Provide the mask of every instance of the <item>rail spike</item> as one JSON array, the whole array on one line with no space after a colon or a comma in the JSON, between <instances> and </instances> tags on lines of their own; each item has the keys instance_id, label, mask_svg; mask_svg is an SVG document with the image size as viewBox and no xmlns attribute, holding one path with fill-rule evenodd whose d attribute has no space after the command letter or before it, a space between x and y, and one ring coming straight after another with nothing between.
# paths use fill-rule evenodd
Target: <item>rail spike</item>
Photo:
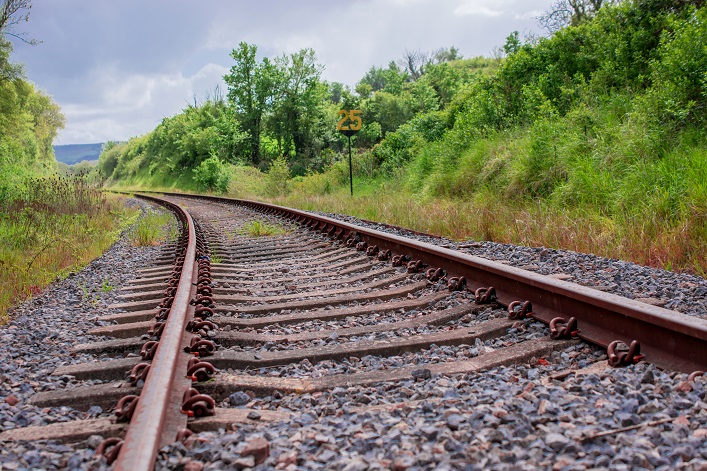
<instances>
[{"instance_id":1,"label":"rail spike","mask_svg":"<svg viewBox=\"0 0 707 471\"><path fill-rule=\"evenodd\" d=\"M103 440L98 446L95 451L95 457L104 457L108 465L112 465L114 463L118 456L123 444L123 439L116 437L110 437Z\"/></svg>"},{"instance_id":2,"label":"rail spike","mask_svg":"<svg viewBox=\"0 0 707 471\"><path fill-rule=\"evenodd\" d=\"M618 348L623 342L616 340L609 344L607 350L608 364L613 367L629 366L637 363L644 359L646 356L640 353L640 343L636 340L632 341L627 350L617 351Z\"/></svg>"},{"instance_id":3,"label":"rail spike","mask_svg":"<svg viewBox=\"0 0 707 471\"><path fill-rule=\"evenodd\" d=\"M579 332L577 319L575 317L571 317L568 321L561 317L557 317L552 319L549 325L551 331L550 333L550 337L555 340L576 338ZM558 324L563 326L558 329Z\"/></svg>"},{"instance_id":4,"label":"rail spike","mask_svg":"<svg viewBox=\"0 0 707 471\"><path fill-rule=\"evenodd\" d=\"M461 291L465 290L467 286L467 282L466 278L462 276L463 277L455 277L449 278L448 283L448 287L449 291Z\"/></svg>"},{"instance_id":5,"label":"rail spike","mask_svg":"<svg viewBox=\"0 0 707 471\"><path fill-rule=\"evenodd\" d=\"M519 301L514 301L509 304L507 309L510 319L519 320L524 319L530 317L533 313L533 309L531 301L526 301L522 303Z\"/></svg>"},{"instance_id":6,"label":"rail spike","mask_svg":"<svg viewBox=\"0 0 707 471\"><path fill-rule=\"evenodd\" d=\"M488 304L492 302L496 301L496 290L492 285L491 287L485 288L481 287L476 290L474 295L476 304Z\"/></svg>"},{"instance_id":7,"label":"rail spike","mask_svg":"<svg viewBox=\"0 0 707 471\"><path fill-rule=\"evenodd\" d=\"M196 417L213 416L215 412L215 400L208 395L201 394L195 389L193 388L186 391L183 398L183 402L181 408L181 412L191 417Z\"/></svg>"}]
</instances>

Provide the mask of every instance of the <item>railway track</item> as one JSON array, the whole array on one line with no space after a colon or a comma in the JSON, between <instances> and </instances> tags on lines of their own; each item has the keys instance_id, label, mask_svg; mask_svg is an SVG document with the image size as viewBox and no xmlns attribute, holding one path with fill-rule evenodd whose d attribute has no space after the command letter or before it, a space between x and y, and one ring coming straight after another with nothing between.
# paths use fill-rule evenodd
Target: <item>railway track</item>
<instances>
[{"instance_id":1,"label":"railway track","mask_svg":"<svg viewBox=\"0 0 707 471\"><path fill-rule=\"evenodd\" d=\"M297 395L319 398L334 391L354 393L356 400L346 412L374 413L384 407L370 396L382 382L399 393L408 384L496 369L509 365L546 366L581 348L598 358L601 354L579 340L607 349L608 362L615 366L649 362L661 368L686 373L700 372L707 364L707 321L405 238L306 213L257 203L168 195L159 200L175 213L182 231L178 240L164 248L163 256L124 287L124 300L101 318L106 324L89 331L103 340L75 346L75 354L95 356L99 361L61 367L53 375L85 381L82 387L34 394L33 406L115 409L113 416L0 432L0 441L43 440L77 442L99 434L106 439L95 452L116 469L152 469L162 448L179 441L192 445L199 440L191 434L286 423L294 416L288 408L264 407L261 399ZM236 467L251 467L267 460L270 445L254 439L240 453ZM261 227L275 226L279 234L261 237L249 236L245 229L248 223ZM571 369L552 370L547 380L559 381L576 373ZM405 407L422 407L423 399L402 391ZM341 412L331 404L320 413L335 416ZM281 457L281 469L298 463Z\"/></svg>"}]
</instances>

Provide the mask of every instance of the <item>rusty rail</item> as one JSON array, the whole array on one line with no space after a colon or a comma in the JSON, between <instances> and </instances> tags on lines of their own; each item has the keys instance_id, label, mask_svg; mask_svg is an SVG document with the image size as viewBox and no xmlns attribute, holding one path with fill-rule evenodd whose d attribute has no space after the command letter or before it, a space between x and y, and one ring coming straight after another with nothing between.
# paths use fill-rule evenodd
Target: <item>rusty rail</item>
<instances>
[{"instance_id":1,"label":"rusty rail","mask_svg":"<svg viewBox=\"0 0 707 471\"><path fill-rule=\"evenodd\" d=\"M202 198L229 204L238 204L289 219L313 229L328 233L334 237L350 240L362 250L375 247L375 252L384 253L387 249L392 254L406 256L419 267L441 268L458 282L463 277L467 288L473 291L494 288L496 299L507 307L516 301L530 301L530 316L547 324L570 323L572 316L576 321L575 334L588 341L606 348L617 340L632 346L631 356L621 355L628 364L645 356L646 360L660 367L686 372L707 369L707 320L689 316L680 313L578 285L455 251L299 210L254 201L208 196L173 193L162 193L169 195Z\"/></svg>"},{"instance_id":2,"label":"rusty rail","mask_svg":"<svg viewBox=\"0 0 707 471\"><path fill-rule=\"evenodd\" d=\"M179 212L186 221L188 233L188 241L180 279L169 314L147 377L115 464L115 470L137 471L153 469L158 450L163 446L174 441L176 436L174 421L183 422L182 428L186 426L186 416L180 413L183 395L190 383L177 388L173 387L178 379L177 366L183 342L187 320L187 312L192 294L192 282L196 274L196 239L193 219L184 209L177 205L168 203L172 209ZM164 205L166 201L147 197ZM171 420L173 426L167 426Z\"/></svg>"}]
</instances>

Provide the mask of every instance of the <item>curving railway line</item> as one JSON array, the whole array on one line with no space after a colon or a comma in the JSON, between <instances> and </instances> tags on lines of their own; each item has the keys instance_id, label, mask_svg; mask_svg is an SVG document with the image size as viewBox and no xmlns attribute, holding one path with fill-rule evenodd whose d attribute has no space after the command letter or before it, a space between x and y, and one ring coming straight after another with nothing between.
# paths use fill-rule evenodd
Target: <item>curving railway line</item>
<instances>
[{"instance_id":1,"label":"curving railway line","mask_svg":"<svg viewBox=\"0 0 707 471\"><path fill-rule=\"evenodd\" d=\"M91 419L1 431L0 442L43 440L77 443L98 435L105 439L95 450L100 462L115 469L135 470L171 467L159 455L176 442L193 447L203 433L288 423L294 415L290 407L258 407L260 398L281 398L288 395L316 397L336 391L381 391L379 384L400 385L482 373L509 365L548 366L581 347L614 368L649 362L664 371L688 373L690 382L698 380L707 365L707 320L701 319L427 243L309 213L250 201L170 194L157 196L139 195L172 210L180 228L179 238L163 248L161 257L143 269L124 288L123 300L101 316L102 325L88 332L102 340L75 346L74 353L94 355L94 361L60 367L53 375L74 378L86 384L74 388L39 392L30 401L39 408L70 406L83 411L98 406L114 413ZM230 465L239 469L262 465L287 469L308 463L289 455L271 456L268 439L251 440ZM277 225L281 233L262 237L248 236L243 227L250 222ZM374 413L381 410L380 402L360 393L353 412ZM576 372L560 367L549 370L543 381L561 381ZM426 407L415 394L402 392L406 408ZM381 462L393 470L415 467L401 458ZM464 427L448 423L452 415L466 424L463 411L446 415L447 426L454 434ZM341 415L336 406L326 406L322 415ZM314 436L318 446L327 446L331 438ZM578 437L579 441L601 438L597 433ZM537 384L531 382L521 394L528 396Z\"/></svg>"}]
</instances>

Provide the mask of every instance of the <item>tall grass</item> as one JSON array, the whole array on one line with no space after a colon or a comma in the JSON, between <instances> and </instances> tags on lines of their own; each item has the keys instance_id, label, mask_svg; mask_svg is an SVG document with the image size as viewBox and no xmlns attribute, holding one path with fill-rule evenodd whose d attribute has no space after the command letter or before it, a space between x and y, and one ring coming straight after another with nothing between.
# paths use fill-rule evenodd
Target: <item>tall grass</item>
<instances>
[{"instance_id":1,"label":"tall grass","mask_svg":"<svg viewBox=\"0 0 707 471\"><path fill-rule=\"evenodd\" d=\"M158 245L160 241L173 239L176 229L168 225L172 219L169 213L161 212L149 212L140 217L131 230L130 238L133 245L142 247Z\"/></svg>"},{"instance_id":2,"label":"tall grass","mask_svg":"<svg viewBox=\"0 0 707 471\"><path fill-rule=\"evenodd\" d=\"M501 196L488 193L466 200L444 198L420 199L413 194L401 190L369 195L350 196L343 191L325 195L308 195L297 193L272 200L277 203L306 210L333 212L396 225L457 240L488 240L503 243L559 248L632 261L644 265L693 272L705 277L707 264L707 215L697 213L677 224L670 224L663 220L616 220L604 215L599 211L579 208L563 208L547 203L532 201L510 202Z\"/></svg>"},{"instance_id":3,"label":"tall grass","mask_svg":"<svg viewBox=\"0 0 707 471\"><path fill-rule=\"evenodd\" d=\"M0 324L8 321L8 309L13 305L38 293L58 277L62 277L98 256L117 239L121 228L131 216L115 199L109 200L101 193L87 184L83 177L31 179L21 186L13 198L0 202Z\"/></svg>"}]
</instances>

